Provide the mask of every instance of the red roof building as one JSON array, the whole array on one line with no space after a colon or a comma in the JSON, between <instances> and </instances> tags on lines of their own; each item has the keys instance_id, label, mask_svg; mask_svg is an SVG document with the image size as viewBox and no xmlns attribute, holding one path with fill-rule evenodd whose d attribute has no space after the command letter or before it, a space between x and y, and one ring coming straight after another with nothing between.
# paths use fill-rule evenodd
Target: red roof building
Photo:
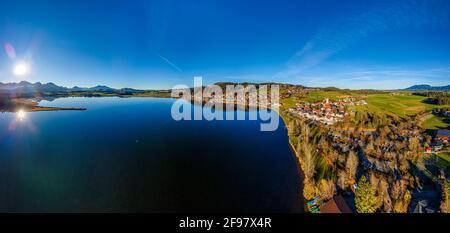
<instances>
[{"instance_id":1,"label":"red roof building","mask_svg":"<svg viewBox=\"0 0 450 233\"><path fill-rule=\"evenodd\" d=\"M450 139L450 130L438 130L436 133L436 137L438 140L445 141L449 141Z\"/></svg>"},{"instance_id":2,"label":"red roof building","mask_svg":"<svg viewBox=\"0 0 450 233\"><path fill-rule=\"evenodd\" d=\"M333 198L320 208L320 213L352 213L352 211L350 207L347 204L345 200L342 196L343 195L337 195L339 196L334 196Z\"/></svg>"}]
</instances>

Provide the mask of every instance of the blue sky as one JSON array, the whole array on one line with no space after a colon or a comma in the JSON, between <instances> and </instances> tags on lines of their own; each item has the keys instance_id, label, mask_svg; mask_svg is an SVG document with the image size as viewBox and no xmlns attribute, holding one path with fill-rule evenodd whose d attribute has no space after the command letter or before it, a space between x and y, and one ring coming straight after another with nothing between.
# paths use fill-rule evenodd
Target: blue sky
<instances>
[{"instance_id":1,"label":"blue sky","mask_svg":"<svg viewBox=\"0 0 450 233\"><path fill-rule=\"evenodd\" d=\"M117 1L113 0L69 1L14 0L0 2L0 82L32 81L51 82L66 86L90 86L102 84L114 87L155 88L169 88L177 84L192 85L192 76L203 76L207 84L218 81L285 82L310 86L332 86L357 89L365 88L384 89L402 88L417 84L450 85L450 0L345 1L322 0L308 1L269 1L221 0L173 1L167 0L149 1ZM28 76L17 78L11 72L13 65L21 60L31 64L31 71ZM14 48L15 56L8 55L4 45Z\"/></svg>"}]
</instances>

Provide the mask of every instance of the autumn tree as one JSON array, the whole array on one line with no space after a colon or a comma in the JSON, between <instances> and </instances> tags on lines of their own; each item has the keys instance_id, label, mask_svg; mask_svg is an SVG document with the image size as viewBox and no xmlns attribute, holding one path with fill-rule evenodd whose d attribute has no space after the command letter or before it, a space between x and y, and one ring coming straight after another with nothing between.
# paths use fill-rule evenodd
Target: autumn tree
<instances>
[{"instance_id":1,"label":"autumn tree","mask_svg":"<svg viewBox=\"0 0 450 233\"><path fill-rule=\"evenodd\" d=\"M375 213L377 209L377 198L375 195L375 191L372 186L367 180L365 176L362 176L359 181L358 183L358 187L355 194L355 203L356 209L358 213Z\"/></svg>"},{"instance_id":2,"label":"autumn tree","mask_svg":"<svg viewBox=\"0 0 450 233\"><path fill-rule=\"evenodd\" d=\"M378 184L377 191L378 197L382 200L382 204L383 210L384 212L388 213L392 212L392 202L388 192L389 186L388 182L382 177L381 177L379 182Z\"/></svg>"},{"instance_id":3,"label":"autumn tree","mask_svg":"<svg viewBox=\"0 0 450 233\"><path fill-rule=\"evenodd\" d=\"M417 156L420 148L420 142L418 138L412 138L409 140L409 144L408 147L411 157L413 157Z\"/></svg>"},{"instance_id":4,"label":"autumn tree","mask_svg":"<svg viewBox=\"0 0 450 233\"><path fill-rule=\"evenodd\" d=\"M373 189L375 190L375 194L377 198L377 203L376 208L378 209L382 206L383 202L383 197L381 192L379 192L378 187L380 186L381 180L372 172L369 173L369 178L370 184L371 184Z\"/></svg>"},{"instance_id":5,"label":"autumn tree","mask_svg":"<svg viewBox=\"0 0 450 233\"><path fill-rule=\"evenodd\" d=\"M316 172L315 155L315 150L314 146L310 143L309 139L310 135L310 128L308 124L304 121L300 121L301 135L299 136L298 147L298 151L301 155L301 166L305 176L304 179L304 183L303 194L306 199L312 199L319 193L315 184L314 176Z\"/></svg>"},{"instance_id":6,"label":"autumn tree","mask_svg":"<svg viewBox=\"0 0 450 233\"><path fill-rule=\"evenodd\" d=\"M319 183L319 189L321 196L323 199L327 200L331 199L334 195L336 191L336 186L333 180L328 180L322 179Z\"/></svg>"},{"instance_id":7,"label":"autumn tree","mask_svg":"<svg viewBox=\"0 0 450 233\"><path fill-rule=\"evenodd\" d=\"M301 150L303 157L303 170L307 179L313 179L316 171L315 168L315 158L313 146L309 143L305 142L301 142Z\"/></svg>"},{"instance_id":8,"label":"autumn tree","mask_svg":"<svg viewBox=\"0 0 450 233\"><path fill-rule=\"evenodd\" d=\"M355 177L359 162L358 158L355 152L354 151L350 151L347 158L346 165L347 179L350 180L354 180L355 178Z\"/></svg>"},{"instance_id":9,"label":"autumn tree","mask_svg":"<svg viewBox=\"0 0 450 233\"><path fill-rule=\"evenodd\" d=\"M344 171L340 171L338 177L337 184L340 189L345 190L348 188L348 185L346 173Z\"/></svg>"},{"instance_id":10,"label":"autumn tree","mask_svg":"<svg viewBox=\"0 0 450 233\"><path fill-rule=\"evenodd\" d=\"M393 203L393 211L396 213L406 213L411 200L411 193L406 188L405 181L403 180L398 180L393 183L393 185L391 189L391 196Z\"/></svg>"},{"instance_id":11,"label":"autumn tree","mask_svg":"<svg viewBox=\"0 0 450 233\"><path fill-rule=\"evenodd\" d=\"M450 182L449 180L445 180L443 183L442 192L442 199L440 207L442 213L450 213Z\"/></svg>"}]
</instances>

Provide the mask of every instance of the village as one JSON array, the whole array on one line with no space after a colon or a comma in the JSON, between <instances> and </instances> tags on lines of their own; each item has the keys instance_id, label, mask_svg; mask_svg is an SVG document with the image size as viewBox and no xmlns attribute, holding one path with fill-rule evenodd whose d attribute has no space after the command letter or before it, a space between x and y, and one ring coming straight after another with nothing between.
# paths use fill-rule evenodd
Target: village
<instances>
[{"instance_id":1,"label":"village","mask_svg":"<svg viewBox=\"0 0 450 233\"><path fill-rule=\"evenodd\" d=\"M340 101L335 102L331 101L327 97L324 101L316 103L310 103L306 102L302 103L297 103L295 108L290 108L289 111L290 113L304 118L322 123L326 125L332 125L339 121L343 121L344 117L349 115L345 107L348 106L367 105L367 103L364 99L357 100L351 97L347 97Z\"/></svg>"}]
</instances>

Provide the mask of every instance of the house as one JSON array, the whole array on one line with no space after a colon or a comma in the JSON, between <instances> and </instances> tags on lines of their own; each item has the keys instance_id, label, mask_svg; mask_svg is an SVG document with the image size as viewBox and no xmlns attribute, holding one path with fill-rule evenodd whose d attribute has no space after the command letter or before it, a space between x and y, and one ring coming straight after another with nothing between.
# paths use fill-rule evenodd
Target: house
<instances>
[{"instance_id":1,"label":"house","mask_svg":"<svg viewBox=\"0 0 450 233\"><path fill-rule=\"evenodd\" d=\"M345 200L342 195L338 195L336 196L335 196L329 201L320 208L320 213L352 213L352 211Z\"/></svg>"},{"instance_id":2,"label":"house","mask_svg":"<svg viewBox=\"0 0 450 233\"><path fill-rule=\"evenodd\" d=\"M449 115L450 117L450 110L447 110L447 111L443 113L443 115L448 117Z\"/></svg>"},{"instance_id":3,"label":"house","mask_svg":"<svg viewBox=\"0 0 450 233\"><path fill-rule=\"evenodd\" d=\"M448 142L450 139L450 130L438 130L435 137L436 139L444 142Z\"/></svg>"},{"instance_id":4,"label":"house","mask_svg":"<svg viewBox=\"0 0 450 233\"><path fill-rule=\"evenodd\" d=\"M437 141L431 144L431 145L434 151L438 151L442 149L443 147L443 143L441 141Z\"/></svg>"}]
</instances>

